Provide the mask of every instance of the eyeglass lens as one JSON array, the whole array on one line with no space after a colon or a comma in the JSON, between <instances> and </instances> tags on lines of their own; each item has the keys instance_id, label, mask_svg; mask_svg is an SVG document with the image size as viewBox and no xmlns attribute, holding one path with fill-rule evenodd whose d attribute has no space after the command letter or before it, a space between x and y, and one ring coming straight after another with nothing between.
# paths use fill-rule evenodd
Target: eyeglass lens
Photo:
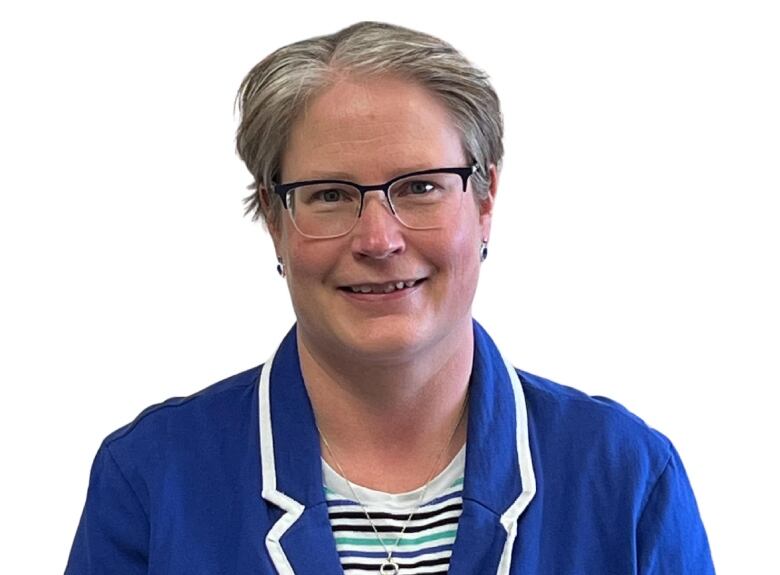
<instances>
[{"instance_id":1,"label":"eyeglass lens","mask_svg":"<svg viewBox=\"0 0 780 575\"><path fill-rule=\"evenodd\" d=\"M388 196L391 207L397 218L405 226L412 229L432 229L446 226L460 208L463 195L463 179L459 174L435 173L404 178L393 183L388 190ZM302 234L312 237L332 237L348 233L356 225L361 209L361 192L351 185L333 182L301 185L288 191L287 200L290 214L297 228Z\"/></svg>"}]
</instances>

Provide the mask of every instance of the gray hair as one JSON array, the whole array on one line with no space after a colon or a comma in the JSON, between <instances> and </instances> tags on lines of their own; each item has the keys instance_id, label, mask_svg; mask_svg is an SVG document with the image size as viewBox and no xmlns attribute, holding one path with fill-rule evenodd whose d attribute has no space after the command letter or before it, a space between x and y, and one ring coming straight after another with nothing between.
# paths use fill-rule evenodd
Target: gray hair
<instances>
[{"instance_id":1,"label":"gray hair","mask_svg":"<svg viewBox=\"0 0 780 575\"><path fill-rule=\"evenodd\" d=\"M481 168L471 179L477 198L487 197L490 183L487 169L492 163L499 169L503 153L503 125L499 100L485 73L474 66L449 44L435 37L399 26L375 22L360 22L333 34L300 41L278 49L254 66L242 82L236 98L241 117L236 136L237 152L254 178L252 193L244 199L247 214L251 213L254 221L263 217L268 225L277 225L282 206L278 197L270 197L268 206L261 197L261 189L270 190L273 184L279 182L282 157L294 122L311 99L344 75L363 76L390 75L407 79L427 89L444 104L461 135L464 153Z\"/></svg>"}]
</instances>

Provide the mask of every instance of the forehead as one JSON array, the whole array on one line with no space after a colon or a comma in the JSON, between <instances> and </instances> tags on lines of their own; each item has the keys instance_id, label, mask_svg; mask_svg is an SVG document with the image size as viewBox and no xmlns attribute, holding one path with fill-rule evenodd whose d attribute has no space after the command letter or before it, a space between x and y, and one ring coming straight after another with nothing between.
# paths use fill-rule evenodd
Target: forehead
<instances>
[{"instance_id":1,"label":"forehead","mask_svg":"<svg viewBox=\"0 0 780 575\"><path fill-rule=\"evenodd\" d=\"M460 134L451 119L447 109L434 94L417 84L397 78L382 77L365 79L342 78L313 98L293 125L282 162L282 181L319 177L336 177L376 183L407 171L430 168L463 165L465 161Z\"/></svg>"}]
</instances>

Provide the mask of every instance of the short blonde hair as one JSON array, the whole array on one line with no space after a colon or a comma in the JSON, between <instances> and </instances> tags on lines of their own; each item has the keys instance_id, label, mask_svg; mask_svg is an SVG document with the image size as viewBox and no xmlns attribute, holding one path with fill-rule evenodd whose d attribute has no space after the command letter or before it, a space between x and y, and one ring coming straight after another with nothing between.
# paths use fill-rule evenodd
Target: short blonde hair
<instances>
[{"instance_id":1,"label":"short blonde hair","mask_svg":"<svg viewBox=\"0 0 780 575\"><path fill-rule=\"evenodd\" d=\"M438 97L448 110L461 135L464 152L480 168L471 181L478 199L486 197L490 185L488 167L492 164L499 168L503 154L503 124L499 100L486 74L474 66L449 44L436 37L399 26L375 22L360 22L333 34L300 41L280 48L255 65L242 82L236 98L241 117L236 136L237 152L253 176L252 193L244 199L246 211L256 220L262 217L268 225L277 225L282 203L272 193L267 206L261 197L261 189L271 190L273 183L279 183L281 161L292 126L309 100L345 74L359 76L393 75L419 84Z\"/></svg>"}]
</instances>

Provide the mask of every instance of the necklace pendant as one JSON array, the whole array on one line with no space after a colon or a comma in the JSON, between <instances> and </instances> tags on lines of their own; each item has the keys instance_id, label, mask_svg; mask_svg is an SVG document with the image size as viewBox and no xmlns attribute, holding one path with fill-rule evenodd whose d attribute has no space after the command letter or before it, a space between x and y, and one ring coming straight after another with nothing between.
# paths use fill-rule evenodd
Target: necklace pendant
<instances>
[{"instance_id":1,"label":"necklace pendant","mask_svg":"<svg viewBox=\"0 0 780 575\"><path fill-rule=\"evenodd\" d=\"M390 557L381 564L379 571L380 575L398 575L400 568Z\"/></svg>"}]
</instances>

